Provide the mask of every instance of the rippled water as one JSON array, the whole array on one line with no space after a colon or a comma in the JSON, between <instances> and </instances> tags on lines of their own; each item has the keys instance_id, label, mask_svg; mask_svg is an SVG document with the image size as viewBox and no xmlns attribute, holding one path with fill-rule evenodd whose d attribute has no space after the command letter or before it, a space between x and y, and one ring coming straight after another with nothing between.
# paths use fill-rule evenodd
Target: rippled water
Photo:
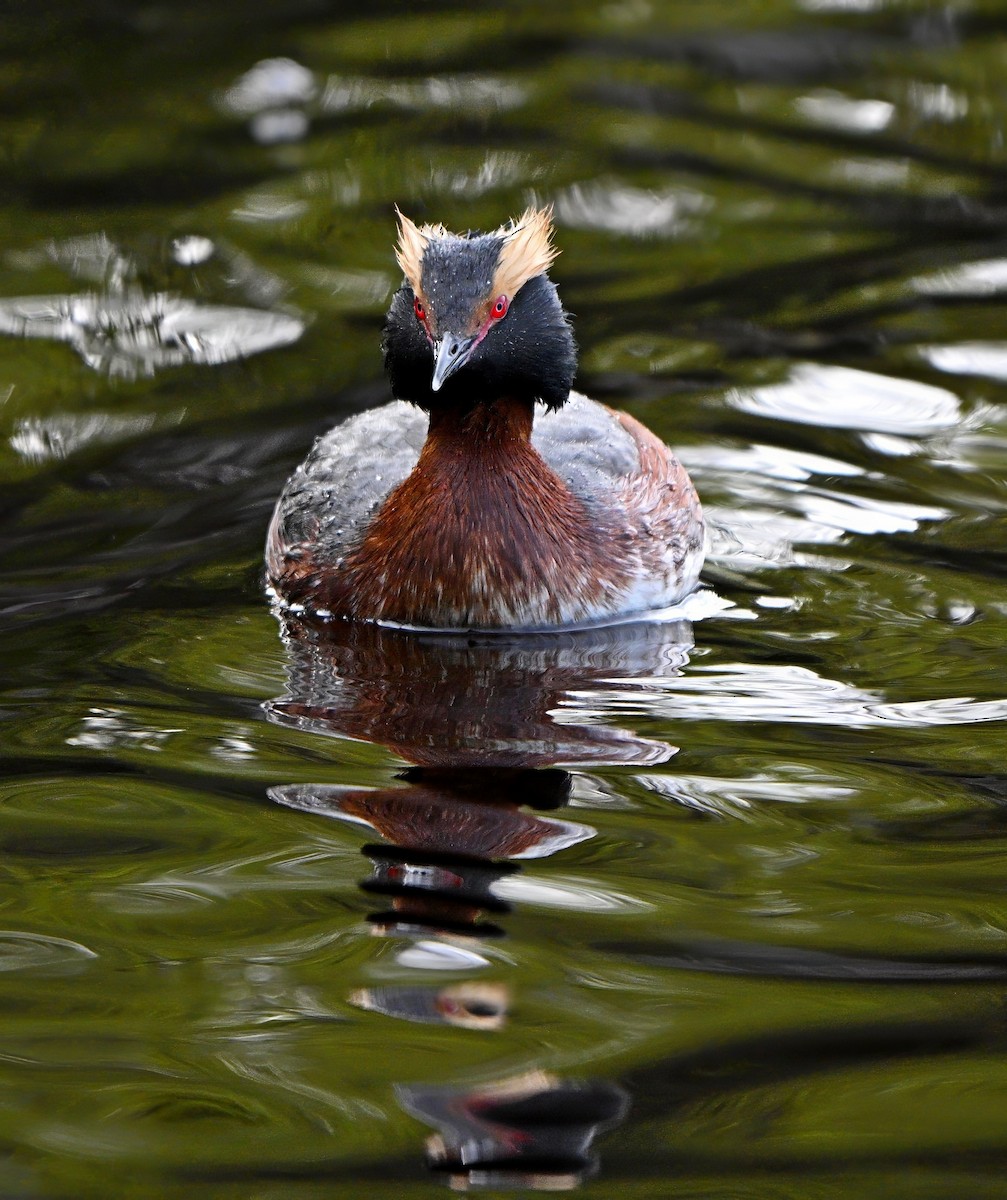
<instances>
[{"instance_id":1,"label":"rippled water","mask_svg":"<svg viewBox=\"0 0 1007 1200\"><path fill-rule=\"evenodd\" d=\"M627 0L606 5L458 7L273 2L233 12L200 4L60 6L5 15L0 262L0 543L3 919L0 935L0 1192L35 1197L435 1196L455 1187L577 1188L586 1197L1000 1197L1006 1156L1007 597L1007 225L1003 79L1007 16L999 4L816 0L696 5ZM278 621L261 592L261 546L272 501L317 431L386 396L376 342L394 279L392 206L455 227L494 227L532 199L555 203L563 254L553 271L581 342L581 388L642 418L679 450L703 494L713 531L704 595L666 621L551 637L455 638Z\"/></svg>"}]
</instances>

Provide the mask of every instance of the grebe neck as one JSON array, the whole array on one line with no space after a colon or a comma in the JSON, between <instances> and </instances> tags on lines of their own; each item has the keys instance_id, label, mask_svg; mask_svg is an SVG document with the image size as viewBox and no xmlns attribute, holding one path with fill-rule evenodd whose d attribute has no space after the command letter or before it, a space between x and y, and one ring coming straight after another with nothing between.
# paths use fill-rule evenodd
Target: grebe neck
<instances>
[{"instance_id":1,"label":"grebe neck","mask_svg":"<svg viewBox=\"0 0 1007 1200\"><path fill-rule=\"evenodd\" d=\"M534 412L534 401L504 395L493 401L464 406L458 405L439 406L430 410L427 438L421 453L420 462L444 454L452 455L461 454L477 457L509 454L522 449L539 457L531 447Z\"/></svg>"},{"instance_id":2,"label":"grebe neck","mask_svg":"<svg viewBox=\"0 0 1007 1200\"><path fill-rule=\"evenodd\" d=\"M495 627L555 623L579 619L599 598L612 531L592 514L531 444L533 402L506 396L488 403L431 410L428 434L413 472L386 498L360 546L343 562L338 595L332 594L331 609L351 615L377 614L380 618L419 625Z\"/></svg>"}]
</instances>

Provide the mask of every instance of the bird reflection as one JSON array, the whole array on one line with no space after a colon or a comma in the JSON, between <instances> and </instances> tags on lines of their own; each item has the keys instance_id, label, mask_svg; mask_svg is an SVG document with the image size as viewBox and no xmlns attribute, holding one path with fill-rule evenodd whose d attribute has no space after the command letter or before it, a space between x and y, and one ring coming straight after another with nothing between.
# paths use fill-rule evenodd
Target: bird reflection
<instances>
[{"instance_id":1,"label":"bird reflection","mask_svg":"<svg viewBox=\"0 0 1007 1200\"><path fill-rule=\"evenodd\" d=\"M359 623L312 624L287 617L280 630L289 654L288 695L266 705L270 719L314 732L380 743L418 766L442 768L507 768L598 763L648 765L668 759L675 748L604 724L592 708L592 694L607 686L631 687L678 674L691 648L691 628L686 622L635 624L566 633L532 634L426 634Z\"/></svg>"},{"instance_id":2,"label":"bird reflection","mask_svg":"<svg viewBox=\"0 0 1007 1200\"><path fill-rule=\"evenodd\" d=\"M570 790L569 772L553 769L412 767L397 777L409 786L377 789L314 785L293 785L270 788L272 798L289 806L366 825L386 840L362 847L372 864L372 874L359 885L365 893L390 898L392 908L369 915L374 932L403 935L452 934L485 937L503 933L484 914L505 914L511 906L493 893L494 883L517 870L511 859L546 856L595 834L586 824L538 816L519 807L555 808L565 802Z\"/></svg>"},{"instance_id":3,"label":"bird reflection","mask_svg":"<svg viewBox=\"0 0 1007 1200\"><path fill-rule=\"evenodd\" d=\"M621 1122L628 1110L628 1098L623 1089L605 1081L562 1080L547 1072L534 1071L520 1077L470 1089L447 1087L399 1087L399 1100L405 1110L439 1131L426 1142L429 1166L446 1174L455 1190L478 1188L529 1188L554 1191L569 1190L597 1171L597 1159L589 1150L596 1134Z\"/></svg>"},{"instance_id":4,"label":"bird reflection","mask_svg":"<svg viewBox=\"0 0 1007 1200\"><path fill-rule=\"evenodd\" d=\"M482 1031L497 1031L506 1023L509 996L506 988L500 984L470 981L440 989L425 987L401 986L361 989L351 994L349 1001L359 1007L401 1019L424 1023L438 1023Z\"/></svg>"},{"instance_id":5,"label":"bird reflection","mask_svg":"<svg viewBox=\"0 0 1007 1200\"><path fill-rule=\"evenodd\" d=\"M635 680L676 673L687 658L689 628L685 623L633 625L538 636L422 634L359 623L311 624L287 617L281 629L290 657L288 694L266 705L271 719L318 733L382 743L414 764L398 775L396 786L374 789L318 785L288 785L271 788L272 799L295 808L367 826L385 840L364 847L373 871L360 886L366 893L390 898L390 907L369 916L374 931L402 935L454 934L487 937L503 933L491 917L505 914L510 906L493 892L495 883L518 869L513 860L546 856L594 835L589 825L535 814L561 807L569 797L572 777L558 763L656 763L671 757L676 748L600 722L594 712L599 686L632 686Z\"/></svg>"},{"instance_id":6,"label":"bird reflection","mask_svg":"<svg viewBox=\"0 0 1007 1200\"><path fill-rule=\"evenodd\" d=\"M678 673L692 644L687 623L643 624L547 635L426 634L353 623L309 623L286 614L280 624L289 659L287 694L265 706L271 720L322 735L381 743L410 763L385 787L297 784L271 787L271 798L291 808L364 826L377 837L362 848L372 868L359 887L382 904L367 917L373 933L407 939L412 948L399 955L399 965L489 967L476 949L483 940L501 937L509 905L495 886L525 859L547 857L594 836L591 826L554 815L571 797L573 764L656 764L675 754L675 747L610 725L602 717L606 692L630 690ZM398 1088L402 1108L440 1131L428 1144L428 1163L458 1187L572 1187L595 1169L590 1145L597 1132L621 1119L629 1101L611 1082L564 1080L538 1073L489 1085ZM511 997L503 983L477 982L438 988L423 984L368 988L352 993L352 1004L393 1017L493 1033L505 1025Z\"/></svg>"}]
</instances>

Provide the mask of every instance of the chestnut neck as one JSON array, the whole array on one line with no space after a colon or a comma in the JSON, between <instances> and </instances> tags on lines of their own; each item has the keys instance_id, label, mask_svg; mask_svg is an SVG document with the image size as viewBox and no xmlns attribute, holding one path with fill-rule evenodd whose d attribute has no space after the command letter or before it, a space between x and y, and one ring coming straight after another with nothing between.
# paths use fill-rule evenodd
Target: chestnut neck
<instances>
[{"instance_id":1,"label":"chestnut neck","mask_svg":"<svg viewBox=\"0 0 1007 1200\"><path fill-rule=\"evenodd\" d=\"M534 415L534 401L505 395L490 402L482 402L472 405L445 405L430 409L427 437L420 456L420 465L428 464L430 459L446 454L453 457L460 454L475 458L512 454L522 449L534 454L531 448L531 437Z\"/></svg>"},{"instance_id":2,"label":"chestnut neck","mask_svg":"<svg viewBox=\"0 0 1007 1200\"><path fill-rule=\"evenodd\" d=\"M582 608L597 600L601 585L597 566L607 531L588 515L584 504L532 445L533 401L516 397L501 397L489 402L465 405L441 405L430 413L428 434L413 472L390 493L372 521L360 546L347 557L327 599L330 610L422 625L496 627L578 619ZM557 554L565 565L558 573Z\"/></svg>"}]
</instances>

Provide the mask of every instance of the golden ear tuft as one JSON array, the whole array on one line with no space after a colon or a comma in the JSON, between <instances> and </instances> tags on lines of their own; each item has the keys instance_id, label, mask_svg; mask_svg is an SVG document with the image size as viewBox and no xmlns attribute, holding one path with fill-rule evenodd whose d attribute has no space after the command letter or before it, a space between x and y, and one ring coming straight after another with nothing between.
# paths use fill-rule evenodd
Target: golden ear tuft
<instances>
[{"instance_id":1,"label":"golden ear tuft","mask_svg":"<svg viewBox=\"0 0 1007 1200\"><path fill-rule=\"evenodd\" d=\"M421 294L422 263L425 252L431 238L447 236L447 232L443 225L429 225L418 226L395 206L399 227L399 242L395 252L397 261L408 281L416 294Z\"/></svg>"},{"instance_id":2,"label":"golden ear tuft","mask_svg":"<svg viewBox=\"0 0 1007 1200\"><path fill-rule=\"evenodd\" d=\"M559 253L552 243L553 226L552 222L553 210L551 205L541 209L528 208L522 216L497 230L495 234L503 239L491 294L512 297L528 280L546 272Z\"/></svg>"},{"instance_id":3,"label":"golden ear tuft","mask_svg":"<svg viewBox=\"0 0 1007 1200\"><path fill-rule=\"evenodd\" d=\"M417 296L421 291L422 260L430 238L413 221L402 213L396 205L395 209L398 220L399 238L395 253L397 262Z\"/></svg>"}]
</instances>

